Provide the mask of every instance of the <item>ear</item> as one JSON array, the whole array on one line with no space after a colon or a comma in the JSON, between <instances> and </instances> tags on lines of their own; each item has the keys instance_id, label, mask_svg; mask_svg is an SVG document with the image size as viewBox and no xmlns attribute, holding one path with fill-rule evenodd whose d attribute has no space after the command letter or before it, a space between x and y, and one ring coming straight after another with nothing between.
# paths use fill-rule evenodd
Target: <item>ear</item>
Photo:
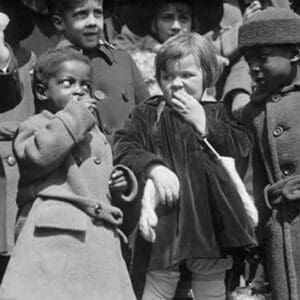
<instances>
[{"instance_id":1,"label":"ear","mask_svg":"<svg viewBox=\"0 0 300 300\"><path fill-rule=\"evenodd\" d=\"M42 84L38 84L35 88L35 93L38 100L42 102L47 100L48 97L47 96L46 89L44 85Z\"/></svg>"},{"instance_id":2,"label":"ear","mask_svg":"<svg viewBox=\"0 0 300 300\"><path fill-rule=\"evenodd\" d=\"M64 23L61 17L60 16L55 14L54 16L53 14L52 21L54 25L54 26L58 32L62 32L64 29Z\"/></svg>"},{"instance_id":3,"label":"ear","mask_svg":"<svg viewBox=\"0 0 300 300\"><path fill-rule=\"evenodd\" d=\"M299 62L300 60L300 50L297 46L295 53L294 53L292 58L289 60L293 63L294 62Z\"/></svg>"}]
</instances>

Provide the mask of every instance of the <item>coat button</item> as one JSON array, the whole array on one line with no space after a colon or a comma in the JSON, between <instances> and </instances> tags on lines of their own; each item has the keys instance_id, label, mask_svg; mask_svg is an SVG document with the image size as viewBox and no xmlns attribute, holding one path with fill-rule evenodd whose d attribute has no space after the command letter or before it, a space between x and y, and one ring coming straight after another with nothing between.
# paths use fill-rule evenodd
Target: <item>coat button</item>
<instances>
[{"instance_id":1,"label":"coat button","mask_svg":"<svg viewBox=\"0 0 300 300\"><path fill-rule=\"evenodd\" d=\"M275 128L273 132L273 135L276 137L280 136L283 132L284 131L283 127L279 126Z\"/></svg>"},{"instance_id":2,"label":"coat button","mask_svg":"<svg viewBox=\"0 0 300 300\"><path fill-rule=\"evenodd\" d=\"M94 157L94 163L98 165L101 164L102 161L100 157Z\"/></svg>"},{"instance_id":3,"label":"coat button","mask_svg":"<svg viewBox=\"0 0 300 300\"><path fill-rule=\"evenodd\" d=\"M271 100L274 102L276 102L280 101L281 97L279 94L274 94L271 96Z\"/></svg>"},{"instance_id":4,"label":"coat button","mask_svg":"<svg viewBox=\"0 0 300 300\"><path fill-rule=\"evenodd\" d=\"M282 167L282 171L285 176L288 176L293 174L295 170L295 167L291 164L287 164Z\"/></svg>"},{"instance_id":5,"label":"coat button","mask_svg":"<svg viewBox=\"0 0 300 300\"><path fill-rule=\"evenodd\" d=\"M16 161L14 157L12 156L8 156L6 159L8 165L10 166L14 166L16 163Z\"/></svg>"},{"instance_id":6,"label":"coat button","mask_svg":"<svg viewBox=\"0 0 300 300\"><path fill-rule=\"evenodd\" d=\"M102 91L98 90L97 89L94 93L94 98L99 101L101 101L105 100L106 96Z\"/></svg>"}]
</instances>

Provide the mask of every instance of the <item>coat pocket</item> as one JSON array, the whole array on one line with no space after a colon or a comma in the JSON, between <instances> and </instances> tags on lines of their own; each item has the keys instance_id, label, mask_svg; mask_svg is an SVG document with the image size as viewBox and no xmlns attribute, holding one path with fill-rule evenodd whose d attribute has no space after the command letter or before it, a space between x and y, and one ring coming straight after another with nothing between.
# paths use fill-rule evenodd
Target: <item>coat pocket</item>
<instances>
[{"instance_id":1,"label":"coat pocket","mask_svg":"<svg viewBox=\"0 0 300 300\"><path fill-rule=\"evenodd\" d=\"M87 218L88 218L84 212L76 207L68 203L50 199L45 201L43 199L37 209L37 212L35 216L35 228L42 229L57 229L75 231L82 232L86 232L87 228Z\"/></svg>"}]
</instances>

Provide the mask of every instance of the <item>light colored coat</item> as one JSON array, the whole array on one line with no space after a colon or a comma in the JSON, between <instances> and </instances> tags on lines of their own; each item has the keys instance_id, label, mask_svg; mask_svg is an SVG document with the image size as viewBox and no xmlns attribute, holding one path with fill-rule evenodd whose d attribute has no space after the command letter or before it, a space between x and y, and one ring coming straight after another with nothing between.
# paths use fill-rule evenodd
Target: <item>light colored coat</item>
<instances>
[{"instance_id":1,"label":"light colored coat","mask_svg":"<svg viewBox=\"0 0 300 300\"><path fill-rule=\"evenodd\" d=\"M113 169L111 148L104 136L96 126L94 116L77 101L70 101L65 108L54 115L46 110L32 117L21 124L14 146L19 165L21 177L17 202L20 209L18 224L23 228L18 239L1 286L0 298L25 299L73 299L101 299L106 300L117 299L130 300L135 298L125 264L122 257L118 232L115 225L103 220L108 214L114 215L119 210L111 206L108 182ZM94 208L100 204L101 210L99 219Z\"/></svg>"}]
</instances>

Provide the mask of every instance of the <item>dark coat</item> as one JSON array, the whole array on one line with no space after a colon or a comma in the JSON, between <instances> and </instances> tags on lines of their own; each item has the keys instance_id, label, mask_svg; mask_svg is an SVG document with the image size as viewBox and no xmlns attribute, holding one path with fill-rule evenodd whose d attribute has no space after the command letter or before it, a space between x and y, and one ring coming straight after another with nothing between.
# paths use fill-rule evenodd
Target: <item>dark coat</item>
<instances>
[{"instance_id":1,"label":"dark coat","mask_svg":"<svg viewBox=\"0 0 300 300\"><path fill-rule=\"evenodd\" d=\"M155 164L165 165L174 171L179 178L181 189L181 196L178 207L172 208L159 207L158 214L160 218L156 231L157 239L153 246L149 269L161 269L181 262L185 259L193 257L218 258L224 255L224 248L244 246L255 243L253 236L253 231L246 220L245 214L240 207L228 209L235 201L235 193L229 183L225 189L227 176L214 170L218 167L216 163L205 150L196 133L186 122L167 105L162 109L164 101L162 97L153 97L133 110L124 127L116 132L114 147L115 161L129 166L135 173L142 183L145 178L145 173L148 167ZM221 103L212 103L204 102L203 106L207 114L208 139L221 154L236 158L247 157L251 147L251 141L246 130L239 126L230 122L229 118ZM241 217L238 221L234 216L233 210Z\"/></svg>"},{"instance_id":2,"label":"dark coat","mask_svg":"<svg viewBox=\"0 0 300 300\"><path fill-rule=\"evenodd\" d=\"M243 112L243 120L246 126L252 129L255 134L255 151L252 162L253 182L252 182L254 194L261 213L261 227L265 229L261 234L267 248L266 256L268 268L268 273L272 289L272 299L277 300L291 299L295 300L300 298L300 254L299 250L300 244L300 190L299 186L300 164L300 83L296 83L291 86L287 86L267 97L265 104L257 105L250 103L246 106Z\"/></svg>"},{"instance_id":3,"label":"dark coat","mask_svg":"<svg viewBox=\"0 0 300 300\"><path fill-rule=\"evenodd\" d=\"M115 225L104 219L112 208L110 204L110 194L108 182L113 169L111 148L105 137L100 131L92 114L79 101L69 101L65 108L54 115L46 110L30 118L21 124L14 143L14 147L20 171L19 191L17 200L20 210L20 215L17 226L25 223L16 244L1 286L0 298L27 299L116 299L131 300L135 298L125 263L122 257L119 236ZM95 213L93 207L97 204L101 205L103 214L99 215L100 220L95 220ZM28 209L32 206L28 215Z\"/></svg>"},{"instance_id":4,"label":"dark coat","mask_svg":"<svg viewBox=\"0 0 300 300\"><path fill-rule=\"evenodd\" d=\"M14 233L15 221L17 209L15 201L17 192L17 185L19 177L19 173L12 147L12 140L20 122L24 120L34 113L34 104L29 73L36 56L20 47L16 53L17 60L19 68L14 64L15 60L13 58L6 74L0 74L1 107L0 120L0 210L0 253L11 253L14 243Z\"/></svg>"},{"instance_id":5,"label":"dark coat","mask_svg":"<svg viewBox=\"0 0 300 300\"><path fill-rule=\"evenodd\" d=\"M149 97L149 93L140 73L130 55L122 51L111 48L111 46L103 44L98 46L94 53L88 55L91 61L94 73L94 90L99 90L103 92L105 97L103 99L99 99L97 106L103 127L103 130L107 137L110 143L112 140L112 135L116 129L120 128L122 124L126 119L133 108L136 104L140 103ZM68 40L64 40L59 43L57 47L69 47L73 45Z\"/></svg>"}]
</instances>

